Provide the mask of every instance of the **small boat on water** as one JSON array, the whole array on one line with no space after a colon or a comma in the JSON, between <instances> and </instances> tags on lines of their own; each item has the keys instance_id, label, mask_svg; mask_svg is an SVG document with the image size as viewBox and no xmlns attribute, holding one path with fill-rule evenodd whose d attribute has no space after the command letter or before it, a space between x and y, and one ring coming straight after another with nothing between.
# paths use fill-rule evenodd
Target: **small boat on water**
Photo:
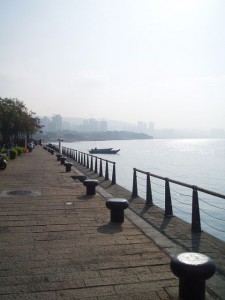
<instances>
[{"instance_id":1,"label":"small boat on water","mask_svg":"<svg viewBox=\"0 0 225 300\"><path fill-rule=\"evenodd\" d=\"M90 154L115 154L119 152L121 150L119 149L115 150L112 148L92 148L94 149L88 150Z\"/></svg>"}]
</instances>

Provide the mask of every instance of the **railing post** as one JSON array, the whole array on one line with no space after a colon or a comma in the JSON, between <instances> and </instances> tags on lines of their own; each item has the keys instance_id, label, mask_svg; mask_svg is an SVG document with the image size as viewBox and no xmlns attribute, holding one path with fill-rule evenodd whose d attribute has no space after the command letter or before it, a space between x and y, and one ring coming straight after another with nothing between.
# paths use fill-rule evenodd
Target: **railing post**
<instances>
[{"instance_id":1,"label":"railing post","mask_svg":"<svg viewBox=\"0 0 225 300\"><path fill-rule=\"evenodd\" d=\"M97 166L97 160L98 158L96 156L95 163L95 169L94 173L98 173Z\"/></svg>"},{"instance_id":2,"label":"railing post","mask_svg":"<svg viewBox=\"0 0 225 300\"><path fill-rule=\"evenodd\" d=\"M93 171L93 156L91 154L91 165L90 170Z\"/></svg>"},{"instance_id":3,"label":"railing post","mask_svg":"<svg viewBox=\"0 0 225 300\"><path fill-rule=\"evenodd\" d=\"M87 154L83 153L83 166L86 166L86 155Z\"/></svg>"},{"instance_id":4,"label":"railing post","mask_svg":"<svg viewBox=\"0 0 225 300\"><path fill-rule=\"evenodd\" d=\"M75 150L75 161L77 161L77 150Z\"/></svg>"},{"instance_id":5,"label":"railing post","mask_svg":"<svg viewBox=\"0 0 225 300\"><path fill-rule=\"evenodd\" d=\"M78 163L80 163L80 151L78 151Z\"/></svg>"},{"instance_id":6,"label":"railing post","mask_svg":"<svg viewBox=\"0 0 225 300\"><path fill-rule=\"evenodd\" d=\"M115 162L113 162L113 166L112 179L112 184L116 184L116 166Z\"/></svg>"},{"instance_id":7,"label":"railing post","mask_svg":"<svg viewBox=\"0 0 225 300\"><path fill-rule=\"evenodd\" d=\"M198 194L197 186L193 186L192 203L192 232L201 232L201 228L200 213L199 207Z\"/></svg>"},{"instance_id":8,"label":"railing post","mask_svg":"<svg viewBox=\"0 0 225 300\"><path fill-rule=\"evenodd\" d=\"M108 161L106 161L105 172L105 180L109 180L108 166Z\"/></svg>"},{"instance_id":9,"label":"railing post","mask_svg":"<svg viewBox=\"0 0 225 300\"><path fill-rule=\"evenodd\" d=\"M152 192L151 188L150 175L151 174L147 173L147 182L146 197L146 205L150 205L149 206L153 205Z\"/></svg>"},{"instance_id":10,"label":"railing post","mask_svg":"<svg viewBox=\"0 0 225 300\"><path fill-rule=\"evenodd\" d=\"M173 214L172 204L171 200L171 196L169 183L169 179L167 178L165 178L165 215L168 216L172 216Z\"/></svg>"},{"instance_id":11,"label":"railing post","mask_svg":"<svg viewBox=\"0 0 225 300\"><path fill-rule=\"evenodd\" d=\"M133 168L133 185L132 196L137 197L138 196L137 181L137 176L136 171L137 173L136 168Z\"/></svg>"},{"instance_id":12,"label":"railing post","mask_svg":"<svg viewBox=\"0 0 225 300\"><path fill-rule=\"evenodd\" d=\"M83 165L83 152L81 152L81 159L80 164Z\"/></svg>"},{"instance_id":13,"label":"railing post","mask_svg":"<svg viewBox=\"0 0 225 300\"><path fill-rule=\"evenodd\" d=\"M100 159L100 165L99 176L102 177L103 175L102 163L102 159Z\"/></svg>"},{"instance_id":14,"label":"railing post","mask_svg":"<svg viewBox=\"0 0 225 300\"><path fill-rule=\"evenodd\" d=\"M59 154L62 154L62 143L60 143L64 140L59 138L58 140L59 142Z\"/></svg>"},{"instance_id":15,"label":"railing post","mask_svg":"<svg viewBox=\"0 0 225 300\"><path fill-rule=\"evenodd\" d=\"M87 168L89 168L89 154L87 154Z\"/></svg>"}]
</instances>

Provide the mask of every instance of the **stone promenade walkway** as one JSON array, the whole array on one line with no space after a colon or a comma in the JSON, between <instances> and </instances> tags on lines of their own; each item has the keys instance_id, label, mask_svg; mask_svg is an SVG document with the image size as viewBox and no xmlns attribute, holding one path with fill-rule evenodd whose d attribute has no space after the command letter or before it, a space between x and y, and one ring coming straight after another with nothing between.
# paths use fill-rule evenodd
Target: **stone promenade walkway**
<instances>
[{"instance_id":1,"label":"stone promenade walkway","mask_svg":"<svg viewBox=\"0 0 225 300\"><path fill-rule=\"evenodd\" d=\"M65 168L56 159L55 155L51 155L40 146L36 146L31 153L24 154L14 161L10 161L6 170L0 173L0 299L46 299L50 300L71 299L115 300L120 299L151 299L156 300L177 299L178 289L178 281L171 272L169 267L170 257L142 228L151 227L131 209L127 210L125 221L121 226L110 223L110 212L105 206L105 190L100 187L95 196L86 196L86 191L81 182L71 177L78 175L80 171L74 167L73 172L65 172ZM207 294L207 299L222 299L211 296Z\"/></svg>"}]
</instances>

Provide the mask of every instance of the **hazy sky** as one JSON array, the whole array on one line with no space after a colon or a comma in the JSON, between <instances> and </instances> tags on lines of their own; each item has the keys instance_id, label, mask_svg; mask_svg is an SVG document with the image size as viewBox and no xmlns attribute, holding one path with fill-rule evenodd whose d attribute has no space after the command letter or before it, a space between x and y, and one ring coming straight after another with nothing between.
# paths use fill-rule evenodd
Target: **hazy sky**
<instances>
[{"instance_id":1,"label":"hazy sky","mask_svg":"<svg viewBox=\"0 0 225 300\"><path fill-rule=\"evenodd\" d=\"M41 116L57 113L69 117L86 117L105 118L114 120L154 122L157 128L225 128L225 0L219 0L20 0L0 0L0 97L17 98L25 103L27 107Z\"/></svg>"}]
</instances>

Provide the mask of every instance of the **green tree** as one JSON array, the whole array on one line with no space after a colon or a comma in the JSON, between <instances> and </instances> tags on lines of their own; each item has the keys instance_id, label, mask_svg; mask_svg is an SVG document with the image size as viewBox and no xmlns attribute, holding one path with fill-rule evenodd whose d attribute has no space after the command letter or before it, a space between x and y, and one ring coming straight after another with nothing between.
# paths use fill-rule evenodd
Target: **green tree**
<instances>
[{"instance_id":1,"label":"green tree","mask_svg":"<svg viewBox=\"0 0 225 300\"><path fill-rule=\"evenodd\" d=\"M35 117L35 113L29 111L23 102L16 99L0 98L0 132L2 143L7 145L11 143L17 144L20 136L25 135L27 138L31 134L35 133L40 127L39 122L39 118Z\"/></svg>"}]
</instances>

